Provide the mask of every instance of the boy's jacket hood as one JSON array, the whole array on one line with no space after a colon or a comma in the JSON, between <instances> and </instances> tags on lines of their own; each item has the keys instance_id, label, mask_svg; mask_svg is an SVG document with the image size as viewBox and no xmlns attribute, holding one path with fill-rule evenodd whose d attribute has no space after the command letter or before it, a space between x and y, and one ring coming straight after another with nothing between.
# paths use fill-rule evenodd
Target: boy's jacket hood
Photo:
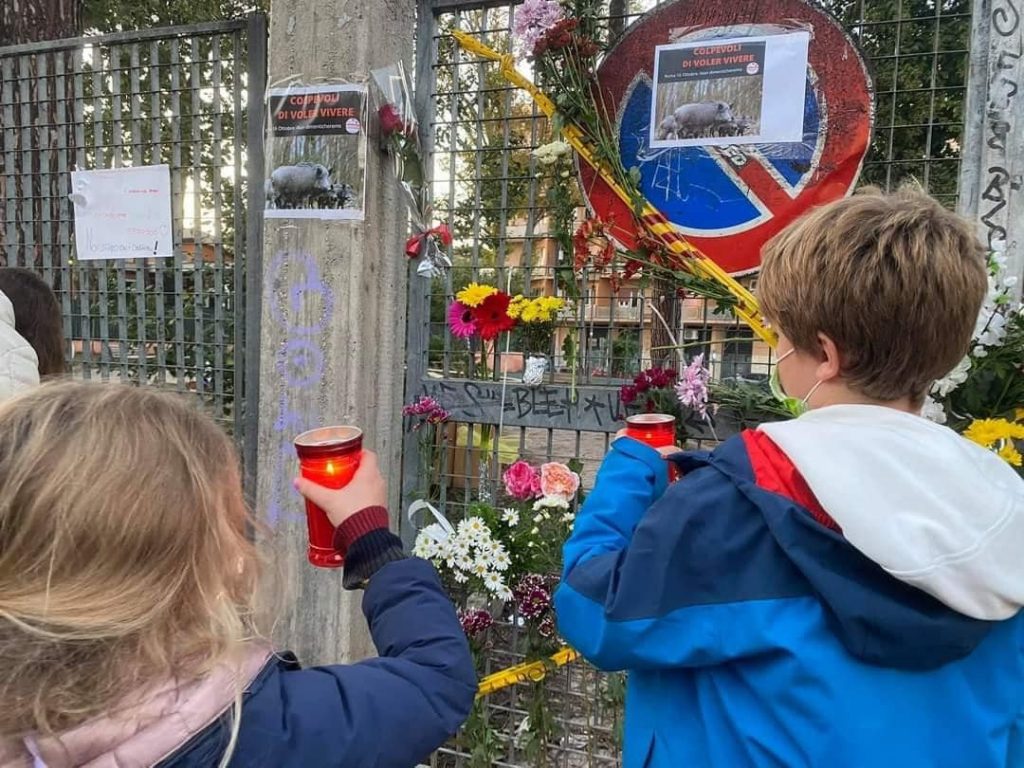
<instances>
[{"instance_id":1,"label":"boy's jacket hood","mask_svg":"<svg viewBox=\"0 0 1024 768\"><path fill-rule=\"evenodd\" d=\"M784 554L810 583L826 609L832 627L850 653L870 663L897 668L930 669L968 655L986 635L992 622L1014 617L1024 603L1024 485L1014 470L995 454L922 417L876 406L835 406L809 412L797 420L766 425L722 446L705 460L730 477L757 507ZM816 503L839 529L830 529L807 512ZM798 485L810 499L800 499L800 493L786 485Z\"/></svg>"}]
</instances>

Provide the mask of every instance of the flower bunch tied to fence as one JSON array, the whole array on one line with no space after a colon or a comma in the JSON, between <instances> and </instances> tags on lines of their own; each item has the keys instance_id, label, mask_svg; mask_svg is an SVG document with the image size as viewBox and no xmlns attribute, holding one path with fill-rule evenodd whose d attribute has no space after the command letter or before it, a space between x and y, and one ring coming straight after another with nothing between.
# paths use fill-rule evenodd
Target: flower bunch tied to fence
<instances>
[{"instance_id":1,"label":"flower bunch tied to fence","mask_svg":"<svg viewBox=\"0 0 1024 768\"><path fill-rule=\"evenodd\" d=\"M586 0L567 4L552 0L526 0L517 8L512 31L515 56L529 60L534 79L530 81L515 69L513 56L498 53L462 31L452 32L462 47L500 64L501 73L514 84L528 91L543 111L551 117L555 139L534 153L542 166L556 166L569 146L627 206L630 213L617 222L591 218L575 231L574 249L577 270L590 258L601 268L610 270L615 284L643 270L693 294L711 299L722 309L735 311L762 338L773 344L775 336L765 326L753 295L693 246L685 241L663 215L647 201L641 189L641 169L624 167L613 108L606 104L597 76L597 64L612 38L601 2ZM554 216L555 236L563 245L574 238L566 231L572 224L571 218ZM562 168L552 176L548 195L560 199L569 169ZM634 244L630 249L618 249L612 242ZM599 246L607 238L608 248Z\"/></svg>"},{"instance_id":2,"label":"flower bunch tied to fence","mask_svg":"<svg viewBox=\"0 0 1024 768\"><path fill-rule=\"evenodd\" d=\"M431 278L439 275L453 264L445 250L452 242L452 233L446 224L431 225L432 214L426 187L425 165L419 138L419 122L416 116L412 92L401 62L371 71L381 150L391 158L394 174L409 206L413 231L406 242L405 253L410 260L417 260L417 273L424 277Z\"/></svg>"},{"instance_id":3,"label":"flower bunch tied to fence","mask_svg":"<svg viewBox=\"0 0 1024 768\"><path fill-rule=\"evenodd\" d=\"M479 339L483 343L492 343L503 333L515 331L517 339L528 361L523 377L524 383L535 386L541 383L548 366L548 356L557 322L567 309L567 301L560 297L542 296L538 297L512 296L491 285L473 282L457 292L448 310L448 326L452 335L460 339L471 340ZM488 357L485 346L484 360Z\"/></svg>"},{"instance_id":4,"label":"flower bunch tied to fence","mask_svg":"<svg viewBox=\"0 0 1024 768\"><path fill-rule=\"evenodd\" d=\"M989 289L977 321L970 351L955 369L935 384L925 404L924 415L937 422L947 424L971 440L995 452L1024 475L1024 459L1020 450L1024 439L1024 305L1013 297L1017 278L1006 274L1006 263L999 247L989 258Z\"/></svg>"},{"instance_id":5,"label":"flower bunch tied to fence","mask_svg":"<svg viewBox=\"0 0 1024 768\"><path fill-rule=\"evenodd\" d=\"M558 636L552 600L561 573L562 545L572 530L581 497L579 463L549 462L537 465L519 459L503 472L500 492L491 500L470 502L460 521L454 523L425 503L414 505L413 510L428 509L434 520L419 530L412 553L435 564L458 609L460 620L482 677L488 670L488 659L499 628L520 634L526 663L484 678L482 693L490 693L514 682L535 681L523 693L527 715L519 724L517 737L527 753L541 754L558 730L540 681L552 658L568 660L576 656ZM462 748L472 755L470 766L491 766L498 755L499 741L489 722L485 699L481 698L458 738Z\"/></svg>"}]
</instances>

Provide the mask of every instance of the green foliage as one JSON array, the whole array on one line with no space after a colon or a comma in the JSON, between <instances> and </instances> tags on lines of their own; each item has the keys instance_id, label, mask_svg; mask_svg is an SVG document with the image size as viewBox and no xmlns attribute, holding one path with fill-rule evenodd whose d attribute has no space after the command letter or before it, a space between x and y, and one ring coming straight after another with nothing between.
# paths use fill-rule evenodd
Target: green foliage
<instances>
[{"instance_id":1,"label":"green foliage","mask_svg":"<svg viewBox=\"0 0 1024 768\"><path fill-rule=\"evenodd\" d=\"M640 369L641 357L640 332L634 329L619 330L611 344L610 376L620 378L626 378L634 376Z\"/></svg>"},{"instance_id":2,"label":"green foliage","mask_svg":"<svg viewBox=\"0 0 1024 768\"><path fill-rule=\"evenodd\" d=\"M861 182L889 189L912 179L925 183L931 193L948 202L955 200L963 129L964 89L968 74L971 4L969 0L940 0L941 9L934 0L873 0L868 4L857 0L824 0L823 6L836 16L860 47L869 61L876 92L876 127Z\"/></svg>"},{"instance_id":3,"label":"green foliage","mask_svg":"<svg viewBox=\"0 0 1024 768\"><path fill-rule=\"evenodd\" d=\"M988 348L985 357L972 356L970 373L966 384L954 390L949 399L949 410L954 414L969 415L973 419L999 418L1013 415L1015 410L1024 406L1024 315L1020 311L1008 314L1005 339L1001 345Z\"/></svg>"},{"instance_id":4,"label":"green foliage","mask_svg":"<svg viewBox=\"0 0 1024 768\"><path fill-rule=\"evenodd\" d=\"M269 0L84 0L84 25L86 30L103 33L166 26L182 25L237 18L252 12L269 10Z\"/></svg>"},{"instance_id":5,"label":"green foliage","mask_svg":"<svg viewBox=\"0 0 1024 768\"><path fill-rule=\"evenodd\" d=\"M729 383L714 383L710 385L710 400L719 407L717 415L735 419L741 429L754 428L763 423L792 419L793 415L772 393L768 385L762 382L746 382L737 380Z\"/></svg>"}]
</instances>

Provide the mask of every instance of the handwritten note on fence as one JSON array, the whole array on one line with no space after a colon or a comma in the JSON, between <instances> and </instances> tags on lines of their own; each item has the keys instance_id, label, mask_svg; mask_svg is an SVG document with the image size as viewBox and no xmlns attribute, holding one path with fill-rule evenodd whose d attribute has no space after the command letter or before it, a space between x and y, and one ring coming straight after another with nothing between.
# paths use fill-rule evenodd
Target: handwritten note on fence
<instances>
[{"instance_id":1,"label":"handwritten note on fence","mask_svg":"<svg viewBox=\"0 0 1024 768\"><path fill-rule=\"evenodd\" d=\"M173 255L170 170L166 165L100 170L78 171L72 172L72 190L70 198L74 205L77 259L84 260L168 257Z\"/></svg>"}]
</instances>

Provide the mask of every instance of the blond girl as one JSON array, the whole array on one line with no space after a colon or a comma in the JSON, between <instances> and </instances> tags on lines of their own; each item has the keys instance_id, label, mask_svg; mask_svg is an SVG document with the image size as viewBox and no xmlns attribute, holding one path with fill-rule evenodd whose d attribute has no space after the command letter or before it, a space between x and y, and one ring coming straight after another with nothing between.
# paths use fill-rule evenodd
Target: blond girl
<instances>
[{"instance_id":1,"label":"blond girl","mask_svg":"<svg viewBox=\"0 0 1024 768\"><path fill-rule=\"evenodd\" d=\"M408 768L417 764L459 727L471 708L475 690L474 667L459 622L430 564L404 556L398 539L387 530L386 487L370 452L352 484L341 492L297 482L298 489L323 507L337 526L337 545L346 551L345 585L366 588L362 606L380 657L357 664L301 669L291 654L275 652L262 638L253 609L262 570L253 544L232 442L213 422L175 396L129 387L64 382L40 387L0 405L0 767L95 767L310 766Z\"/></svg>"}]
</instances>

